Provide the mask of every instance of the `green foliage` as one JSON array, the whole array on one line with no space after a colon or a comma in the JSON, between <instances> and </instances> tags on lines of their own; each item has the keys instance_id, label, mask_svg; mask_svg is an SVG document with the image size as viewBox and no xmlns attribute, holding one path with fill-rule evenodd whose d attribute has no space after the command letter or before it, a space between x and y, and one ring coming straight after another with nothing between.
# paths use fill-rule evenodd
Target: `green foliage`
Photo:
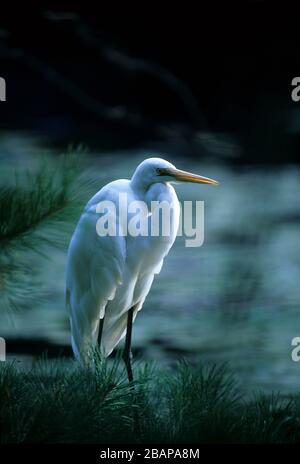
<instances>
[{"instance_id":1,"label":"green foliage","mask_svg":"<svg viewBox=\"0 0 300 464\"><path fill-rule=\"evenodd\" d=\"M117 360L110 366L98 357L93 369L83 369L74 361L59 360L52 362L45 360L36 362L29 372L23 371L14 364L0 363L0 443L198 443L273 443L300 442L300 406L297 399L286 399L276 395L258 395L246 402L241 400L234 378L225 367L194 368L186 363L181 363L173 370L161 370L148 365L135 367L136 379L134 392L128 383L123 365Z\"/></svg>"},{"instance_id":2,"label":"green foliage","mask_svg":"<svg viewBox=\"0 0 300 464\"><path fill-rule=\"evenodd\" d=\"M93 178L82 167L79 162L78 151L70 150L67 154L56 158L50 157L43 159L35 170L28 172L16 173L15 183L11 186L0 186L0 309L12 309L21 308L35 301L42 296L42 286L38 278L40 264L36 255L43 256L45 258L51 256L51 248L66 248L72 231L84 204L93 190Z\"/></svg>"},{"instance_id":3,"label":"green foliage","mask_svg":"<svg viewBox=\"0 0 300 464\"><path fill-rule=\"evenodd\" d=\"M46 225L59 230L57 222L66 223L73 218L74 208L80 198L79 193L84 185L80 176L80 169L76 153L71 152L60 157L56 160L45 158L35 172L26 172L20 176L17 172L15 185L11 187L0 187L0 245L2 250L18 245L36 249L42 241L57 245L57 234L53 235L47 228L47 235L40 227Z\"/></svg>"}]
</instances>

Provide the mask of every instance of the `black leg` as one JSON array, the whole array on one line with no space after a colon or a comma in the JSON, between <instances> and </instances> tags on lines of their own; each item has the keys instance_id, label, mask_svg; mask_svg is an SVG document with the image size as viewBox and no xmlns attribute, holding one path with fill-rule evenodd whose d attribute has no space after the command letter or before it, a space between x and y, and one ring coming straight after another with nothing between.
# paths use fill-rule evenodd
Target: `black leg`
<instances>
[{"instance_id":1,"label":"black leg","mask_svg":"<svg viewBox=\"0 0 300 464\"><path fill-rule=\"evenodd\" d=\"M134 393L135 389L133 383L132 385L133 379L132 367L131 363L132 355L131 349L132 331L133 317L135 306L132 306L128 312L127 319L127 329L126 333L125 346L123 354L123 358L126 366L129 383L132 384L131 389ZM138 412L135 408L133 412L134 418L134 425L135 431L138 437L140 434L140 422ZM134 397L133 404L136 405L136 397Z\"/></svg>"},{"instance_id":2,"label":"black leg","mask_svg":"<svg viewBox=\"0 0 300 464\"><path fill-rule=\"evenodd\" d=\"M128 379L130 383L133 381L133 376L131 362L132 355L131 350L132 331L133 317L134 307L133 307L129 309L127 317L127 329L126 333L125 346L123 354L123 358L126 366L127 371Z\"/></svg>"},{"instance_id":3,"label":"black leg","mask_svg":"<svg viewBox=\"0 0 300 464\"><path fill-rule=\"evenodd\" d=\"M101 342L103 330L104 320L104 316L101 320L100 318L99 326L98 337L98 344L100 350L101 347Z\"/></svg>"}]
</instances>

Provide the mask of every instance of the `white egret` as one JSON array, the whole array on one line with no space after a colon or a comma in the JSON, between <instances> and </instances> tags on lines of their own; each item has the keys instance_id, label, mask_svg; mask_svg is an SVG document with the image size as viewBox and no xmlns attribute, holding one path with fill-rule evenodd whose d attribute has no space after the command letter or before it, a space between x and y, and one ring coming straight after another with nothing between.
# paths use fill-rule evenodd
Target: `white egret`
<instances>
[{"instance_id":1,"label":"white egret","mask_svg":"<svg viewBox=\"0 0 300 464\"><path fill-rule=\"evenodd\" d=\"M76 357L84 362L87 351L98 343L104 356L108 356L126 333L124 357L129 380L133 380L131 364L131 341L132 325L138 312L142 307L153 281L154 275L160 272L164 258L168 253L176 237L179 222L180 206L174 189L169 183L174 182L190 182L217 185L218 181L177 169L168 161L158 158L150 158L143 161L136 169L131 180L119 179L108 184L92 197L85 207L71 240L68 252L66 280L66 300L70 315L72 348ZM143 235L124 233L119 202L120 194L126 194L129 204L138 201L148 206L154 202L167 202L171 209L169 234L166 236L161 233L155 236L151 235L149 224L147 225L149 234ZM99 217L98 204L110 201L117 207L108 212L108 218L116 223L116 234L99 235L96 230ZM147 221L152 220L151 214L147 214ZM129 220L132 215L128 210L126 213Z\"/></svg>"}]
</instances>

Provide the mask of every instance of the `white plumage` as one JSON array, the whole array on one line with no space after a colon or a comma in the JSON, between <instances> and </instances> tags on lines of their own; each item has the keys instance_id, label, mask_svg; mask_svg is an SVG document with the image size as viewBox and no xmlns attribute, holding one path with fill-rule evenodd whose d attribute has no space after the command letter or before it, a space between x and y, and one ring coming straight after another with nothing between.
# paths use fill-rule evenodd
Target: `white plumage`
<instances>
[{"instance_id":1,"label":"white plumage","mask_svg":"<svg viewBox=\"0 0 300 464\"><path fill-rule=\"evenodd\" d=\"M213 180L178 170L171 163L159 158L151 158L142 162L137 168L131 180L122 179L109 183L93 196L84 209L71 240L68 252L66 280L66 300L70 314L72 345L75 356L80 360L89 349L96 345L100 319L104 317L101 341L101 350L107 357L126 333L127 315L129 310L134 307L133 320L141 308L153 282L154 275L160 272L164 258L168 253L176 237L179 221L180 207L174 188L170 185L170 181L185 181L218 184ZM137 236L125 235L118 204L121 193L127 195L129 205L133 201L144 201L150 210L152 201L166 201L171 208L170 223L170 233L166 236L151 236L150 229L151 213L147 218L148 236ZM110 220L115 220L118 231L122 230L123 234L99 236L95 228L100 214L96 211L98 203L110 200L116 205L115 211L110 211ZM128 213L129 220L133 215Z\"/></svg>"}]
</instances>

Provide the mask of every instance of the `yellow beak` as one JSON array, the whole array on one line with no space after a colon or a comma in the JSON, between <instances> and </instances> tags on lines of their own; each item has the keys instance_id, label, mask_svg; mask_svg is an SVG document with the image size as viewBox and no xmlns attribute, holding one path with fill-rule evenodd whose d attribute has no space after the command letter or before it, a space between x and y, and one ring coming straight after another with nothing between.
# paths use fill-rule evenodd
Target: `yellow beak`
<instances>
[{"instance_id":1,"label":"yellow beak","mask_svg":"<svg viewBox=\"0 0 300 464\"><path fill-rule=\"evenodd\" d=\"M191 173L181 170L170 168L166 168L168 169L165 169L167 175L169 175L173 177L177 180L183 182L201 183L206 184L215 185L215 186L219 185L219 182L213 179L205 177L195 174Z\"/></svg>"}]
</instances>

